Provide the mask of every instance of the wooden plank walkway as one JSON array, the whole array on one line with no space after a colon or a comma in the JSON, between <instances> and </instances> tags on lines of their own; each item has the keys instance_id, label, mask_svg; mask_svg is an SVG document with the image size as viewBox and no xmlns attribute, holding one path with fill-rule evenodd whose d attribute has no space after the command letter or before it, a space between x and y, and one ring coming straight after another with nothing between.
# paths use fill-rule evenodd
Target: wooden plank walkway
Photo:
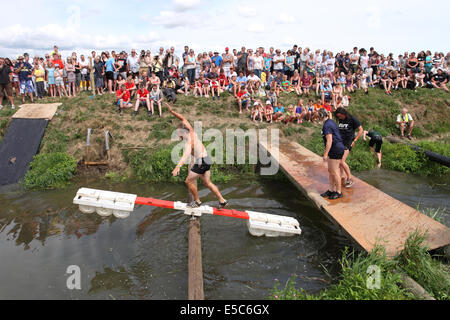
<instances>
[{"instance_id":1,"label":"wooden plank walkway","mask_svg":"<svg viewBox=\"0 0 450 320\"><path fill-rule=\"evenodd\" d=\"M430 250L436 249L450 244L450 229L434 220L355 177L353 188L345 189L343 199L332 201L319 196L329 188L327 165L323 161L321 157L296 143L295 142L280 144L278 159L272 159L279 163L281 169L304 195L314 202L320 210L326 214L328 218L340 227L343 232L369 253L376 243L385 245L388 256L392 257L403 248L405 242L410 233L418 230L427 232L426 244ZM275 157L277 152L271 153L271 148L264 142L260 140L259 145Z\"/></svg>"}]
</instances>

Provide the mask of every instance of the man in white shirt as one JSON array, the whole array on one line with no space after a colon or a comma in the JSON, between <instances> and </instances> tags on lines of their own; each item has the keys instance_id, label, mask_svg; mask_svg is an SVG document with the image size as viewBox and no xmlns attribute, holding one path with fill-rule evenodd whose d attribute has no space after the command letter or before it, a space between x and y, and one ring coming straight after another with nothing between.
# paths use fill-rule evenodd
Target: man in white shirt
<instances>
[{"instance_id":1,"label":"man in white shirt","mask_svg":"<svg viewBox=\"0 0 450 320\"><path fill-rule=\"evenodd\" d=\"M284 67L285 57L282 56L281 53L280 49L276 49L276 54L273 59L273 70L277 72L277 73L280 72L283 74L284 74Z\"/></svg>"},{"instance_id":2,"label":"man in white shirt","mask_svg":"<svg viewBox=\"0 0 450 320\"><path fill-rule=\"evenodd\" d=\"M127 72L131 72L133 73L133 77L135 77L139 75L139 66L140 68L139 61L139 57L136 53L135 49L132 49L131 54L127 59Z\"/></svg>"},{"instance_id":3,"label":"man in white shirt","mask_svg":"<svg viewBox=\"0 0 450 320\"><path fill-rule=\"evenodd\" d=\"M358 69L359 61L360 56L358 52L358 48L356 47L354 47L353 52L350 56L351 66L352 72L355 73L356 73Z\"/></svg>"}]
</instances>

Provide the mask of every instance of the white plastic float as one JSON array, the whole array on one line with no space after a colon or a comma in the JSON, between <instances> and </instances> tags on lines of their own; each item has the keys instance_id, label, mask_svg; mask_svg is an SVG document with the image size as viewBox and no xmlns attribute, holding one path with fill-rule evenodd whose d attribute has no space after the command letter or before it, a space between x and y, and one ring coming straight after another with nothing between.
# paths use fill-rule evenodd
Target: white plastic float
<instances>
[{"instance_id":1,"label":"white plastic float","mask_svg":"<svg viewBox=\"0 0 450 320\"><path fill-rule=\"evenodd\" d=\"M137 197L137 195L98 190L94 189L82 188L78 191L73 203L78 205L81 212L88 214L96 212L101 216L105 217L113 215L118 218L124 219L130 216L135 204L165 208L183 211L187 215L200 217L204 214L232 217L247 220L247 224L250 234L258 237L262 236L271 237L292 236L301 234L301 230L298 221L291 217L282 216L250 211L240 211L228 209L219 209L208 206L202 206L198 208L188 208L186 203L161 200L150 198L145 198Z\"/></svg>"}]
</instances>

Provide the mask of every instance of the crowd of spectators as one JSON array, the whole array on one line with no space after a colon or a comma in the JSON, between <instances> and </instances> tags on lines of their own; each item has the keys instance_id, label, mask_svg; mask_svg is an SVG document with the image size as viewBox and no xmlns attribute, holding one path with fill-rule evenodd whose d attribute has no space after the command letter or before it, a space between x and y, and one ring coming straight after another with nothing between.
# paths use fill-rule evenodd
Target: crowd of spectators
<instances>
[{"instance_id":1,"label":"crowd of spectators","mask_svg":"<svg viewBox=\"0 0 450 320\"><path fill-rule=\"evenodd\" d=\"M352 93L359 90L369 94L369 89L378 87L388 95L397 90L416 90L420 87L448 90L450 54L428 51L405 53L398 56L381 54L373 49L355 48L349 53L342 51L336 54L327 50L312 50L295 46L285 52L271 47L267 52L265 48L233 50L226 48L224 53L212 52L196 53L186 45L181 56L177 55L173 46L169 49L160 48L155 54L148 50L125 52L106 51L99 54L93 50L88 57L75 53L63 58L56 45L53 51L42 57L35 56L32 61L27 53L14 59L0 58L0 110L5 96L14 109L14 97L21 97L23 104L27 97L32 101L46 97L75 97L82 91L95 89L96 95L114 94L118 112L122 115L125 108L133 109L136 116L140 106L144 106L151 117L156 107L162 117L161 101L164 97L175 102L177 94L191 95L201 98L221 99L223 92L229 92L235 97L239 112L247 111L253 121L282 122L292 122L313 121L319 118L318 110L324 108L329 112L348 105ZM280 100L280 93L296 95L300 98L296 106L284 106Z\"/></svg>"}]
</instances>

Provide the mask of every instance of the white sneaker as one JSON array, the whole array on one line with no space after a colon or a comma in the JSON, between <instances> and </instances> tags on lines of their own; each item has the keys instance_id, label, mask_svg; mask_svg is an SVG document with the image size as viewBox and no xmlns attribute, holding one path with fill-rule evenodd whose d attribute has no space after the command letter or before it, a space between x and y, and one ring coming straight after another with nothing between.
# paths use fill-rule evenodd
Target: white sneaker
<instances>
[{"instance_id":1,"label":"white sneaker","mask_svg":"<svg viewBox=\"0 0 450 320\"><path fill-rule=\"evenodd\" d=\"M0 110L2 110L4 106L2 105L0 105Z\"/></svg>"},{"instance_id":2,"label":"white sneaker","mask_svg":"<svg viewBox=\"0 0 450 320\"><path fill-rule=\"evenodd\" d=\"M14 111L15 107L13 104L11 107Z\"/></svg>"}]
</instances>

